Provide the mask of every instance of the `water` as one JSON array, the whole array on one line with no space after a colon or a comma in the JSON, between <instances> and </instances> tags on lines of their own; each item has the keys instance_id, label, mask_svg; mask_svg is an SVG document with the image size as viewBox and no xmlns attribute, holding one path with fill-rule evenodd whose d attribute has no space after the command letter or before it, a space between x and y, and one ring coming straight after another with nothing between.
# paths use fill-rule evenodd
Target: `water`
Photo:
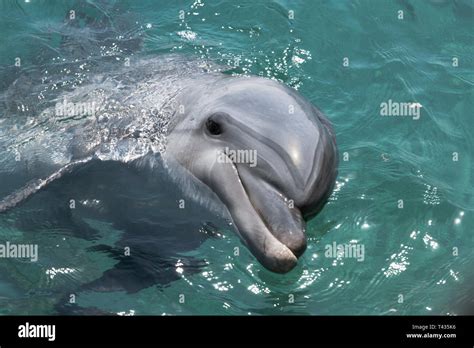
<instances>
[{"instance_id":1,"label":"water","mask_svg":"<svg viewBox=\"0 0 474 348\"><path fill-rule=\"evenodd\" d=\"M297 89L326 113L336 129L341 161L336 188L327 206L308 226L309 246L296 269L285 275L272 274L260 266L223 221L194 203L184 215L175 209L178 193L167 177L149 178L136 187L128 183L142 181L134 169L92 166L70 176L10 214L0 216L0 240L39 244L39 262L0 259L0 314L56 314L58 302L75 293L78 307L123 314L331 314L455 314L472 312L474 282L473 197L473 83L474 3L470 1L238 1L131 1L78 3L73 1L52 2L33 0L0 3L0 68L2 93L22 72L38 71L37 65L55 70L66 79L71 72L59 70L60 63L75 65L75 60L93 52L90 62L102 58L146 57L171 53L195 56L230 67L227 73L260 75L277 79ZM103 292L78 290L80 285L94 280L119 262L120 257L105 248L122 251L129 244L143 261L149 274L160 274L162 260L172 265L165 274L175 280L164 285L152 285L144 288ZM421 103L421 118L380 116L380 103L390 101ZM364 259L325 256L326 246L334 243L364 245ZM71 214L62 206L69 194L76 194L89 209L80 209ZM163 230L158 251L145 248L156 238L154 230ZM129 217L129 221L108 221L108 209ZM64 20L74 8L80 25L65 26ZM101 205L102 199L115 193L119 198L112 208ZM27 102L35 98L28 86L19 86ZM136 238L121 239L126 229L136 231ZM126 275L147 285L132 268ZM13 67L16 56L21 58L21 69ZM149 208L149 202L159 202L159 210ZM9 182L0 183L2 192L7 191ZM179 243L178 254L167 253ZM239 245L239 257L232 252Z\"/></svg>"}]
</instances>

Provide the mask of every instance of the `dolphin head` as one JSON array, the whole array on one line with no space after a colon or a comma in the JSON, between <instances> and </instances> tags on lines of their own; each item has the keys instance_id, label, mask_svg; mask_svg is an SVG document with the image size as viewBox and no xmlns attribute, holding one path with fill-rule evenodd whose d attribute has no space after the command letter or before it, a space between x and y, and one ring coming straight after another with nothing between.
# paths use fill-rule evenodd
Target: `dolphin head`
<instances>
[{"instance_id":1,"label":"dolphin head","mask_svg":"<svg viewBox=\"0 0 474 348\"><path fill-rule=\"evenodd\" d=\"M167 155L172 157L198 180L211 189L228 210L238 234L243 242L264 267L274 272L285 273L292 269L306 248L305 221L317 214L325 204L332 190L337 173L337 151L334 134L328 121L320 111L295 91L276 81L257 77L230 77L226 76L191 88L181 94L182 114L171 128L168 138Z\"/></svg>"}]
</instances>

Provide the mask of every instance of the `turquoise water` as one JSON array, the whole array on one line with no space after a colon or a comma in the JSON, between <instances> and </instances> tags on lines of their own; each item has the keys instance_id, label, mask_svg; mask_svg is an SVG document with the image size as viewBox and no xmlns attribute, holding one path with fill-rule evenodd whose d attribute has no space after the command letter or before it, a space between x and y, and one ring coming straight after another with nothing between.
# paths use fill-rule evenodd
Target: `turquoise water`
<instances>
[{"instance_id":1,"label":"turquoise water","mask_svg":"<svg viewBox=\"0 0 474 348\"><path fill-rule=\"evenodd\" d=\"M173 52L196 56L231 66L230 73L261 75L279 80L297 89L327 114L335 127L340 154L340 168L335 190L326 208L308 224L308 248L296 268L284 276L265 270L243 246L238 257L228 251L242 244L225 223L196 206L186 217L171 210L170 192L155 194L163 199L157 225L177 232L171 243L186 243L187 234L214 234L180 256L168 256L176 265L176 280L129 293L122 291L79 291L80 285L92 281L117 264L117 258L94 245L123 246L120 239L124 231L97 212L65 218L55 206L57 194L75 187L92 201L95 193L90 182L123 190L125 180L117 176L103 180L100 167L70 177L12 213L0 216L0 241L38 243L41 257L37 263L0 259L0 314L56 314L56 304L74 292L79 307L94 307L105 312L128 314L343 314L406 315L455 314L472 312L474 287L474 195L473 179L474 39L474 2L470 1L212 1L127 1L87 3L31 0L27 2L4 1L0 3L0 87L4 90L24 71L55 64L60 58L71 62L88 48L87 39L101 37L92 46L98 55L150 56ZM421 103L420 118L380 116L380 104L387 101ZM364 259L325 257L326 246L335 243L364 245ZM70 9L76 9L79 24L69 44L64 45L64 21ZM182 257L204 261L192 274L180 274ZM13 67L16 57L21 57L21 69ZM78 231L94 235L85 239ZM40 204L45 211L33 214ZM168 183L164 177L160 183L165 187Z\"/></svg>"}]
</instances>

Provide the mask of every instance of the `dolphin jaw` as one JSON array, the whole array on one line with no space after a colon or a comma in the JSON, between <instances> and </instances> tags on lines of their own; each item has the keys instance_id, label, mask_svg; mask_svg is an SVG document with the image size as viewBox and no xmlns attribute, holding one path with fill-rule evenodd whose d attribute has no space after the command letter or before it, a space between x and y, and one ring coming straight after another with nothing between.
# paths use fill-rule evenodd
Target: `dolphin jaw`
<instances>
[{"instance_id":1,"label":"dolphin jaw","mask_svg":"<svg viewBox=\"0 0 474 348\"><path fill-rule=\"evenodd\" d=\"M292 270L297 264L297 260L301 253L295 254L290 247L278 239L271 227L267 223L261 211L252 199L244 180L241 175L235 163L231 162L234 172L248 200L255 217L259 222L259 227L258 231L246 231L241 229L238 223L234 222L238 235L251 252L264 267L275 273L286 273ZM251 237L259 233L262 240L260 245L254 243ZM230 215L234 218L231 210ZM304 227L302 231L304 234Z\"/></svg>"}]
</instances>

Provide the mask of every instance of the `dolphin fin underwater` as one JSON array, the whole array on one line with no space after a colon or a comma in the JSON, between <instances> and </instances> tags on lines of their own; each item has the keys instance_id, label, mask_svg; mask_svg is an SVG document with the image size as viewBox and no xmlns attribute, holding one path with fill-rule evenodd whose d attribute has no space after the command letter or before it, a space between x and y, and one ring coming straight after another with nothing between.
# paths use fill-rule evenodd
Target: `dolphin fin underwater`
<instances>
[{"instance_id":1,"label":"dolphin fin underwater","mask_svg":"<svg viewBox=\"0 0 474 348\"><path fill-rule=\"evenodd\" d=\"M71 173L74 169L79 167L83 165L91 160L91 158L85 158L87 159L73 161L64 166L47 177L43 179L39 179L33 180L28 183L24 186L4 198L0 202L0 213L7 212L7 211L24 202L33 195L39 191L47 187L48 185L64 176L66 174Z\"/></svg>"}]
</instances>

